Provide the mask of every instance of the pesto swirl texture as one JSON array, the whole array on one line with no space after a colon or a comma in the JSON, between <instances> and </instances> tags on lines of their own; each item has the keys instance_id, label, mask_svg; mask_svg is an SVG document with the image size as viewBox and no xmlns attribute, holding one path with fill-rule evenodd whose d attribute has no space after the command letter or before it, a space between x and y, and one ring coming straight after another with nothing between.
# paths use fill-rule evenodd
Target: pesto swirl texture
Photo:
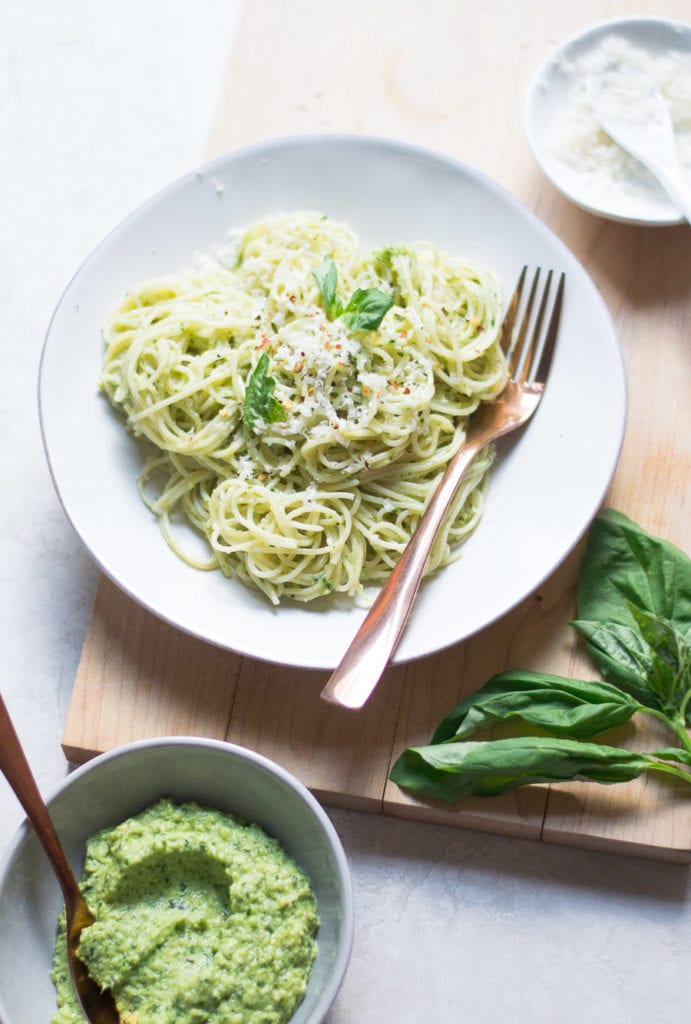
<instances>
[{"instance_id":1,"label":"pesto swirl texture","mask_svg":"<svg viewBox=\"0 0 691 1024\"><path fill-rule=\"evenodd\" d=\"M282 1024L290 1018L303 998L316 953L317 905L307 877L279 845L256 825L247 825L226 814L190 803L180 804L164 799L134 818L96 834L89 840L81 886L97 921L83 932L80 954L96 981L113 992L124 1024L194 1024L202 1020L212 1024ZM72 994L67 965L63 915L54 955L53 979L57 989L58 1009L51 1024L84 1024Z\"/></svg>"}]
</instances>

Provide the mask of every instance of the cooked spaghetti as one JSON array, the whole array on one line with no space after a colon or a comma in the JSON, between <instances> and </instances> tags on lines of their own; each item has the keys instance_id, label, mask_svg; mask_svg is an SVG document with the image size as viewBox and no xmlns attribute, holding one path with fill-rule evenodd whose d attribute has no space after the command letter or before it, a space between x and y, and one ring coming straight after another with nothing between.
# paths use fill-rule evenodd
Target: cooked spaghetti
<instances>
[{"instance_id":1,"label":"cooked spaghetti","mask_svg":"<svg viewBox=\"0 0 691 1024\"><path fill-rule=\"evenodd\" d=\"M103 328L107 347L101 385L115 407L125 412L129 429L155 446L139 478L142 496L159 520L165 538L178 555L199 569L216 568L263 591L276 604L282 597L308 601L332 592L353 596L386 578L410 537L448 461L463 442L469 418L481 402L493 401L506 381L506 365L498 344L499 290L493 274L422 243L378 249L363 255L350 228L314 212L270 216L237 236L227 252L183 273L146 282L130 291ZM492 454L488 448L475 459L436 540L427 572L450 562L480 518ZM209 556L200 560L187 550L175 523L182 517L208 539Z\"/></svg>"}]
</instances>

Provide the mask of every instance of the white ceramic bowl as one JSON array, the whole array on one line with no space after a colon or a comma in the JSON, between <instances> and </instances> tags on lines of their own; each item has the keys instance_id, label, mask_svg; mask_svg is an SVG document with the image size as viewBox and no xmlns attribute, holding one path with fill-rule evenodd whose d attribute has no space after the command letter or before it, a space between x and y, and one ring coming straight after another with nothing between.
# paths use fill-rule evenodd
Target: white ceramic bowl
<instances>
[{"instance_id":1,"label":"white ceramic bowl","mask_svg":"<svg viewBox=\"0 0 691 1024\"><path fill-rule=\"evenodd\" d=\"M559 341L547 394L526 432L506 443L494 466L482 520L455 562L425 581L394 661L409 661L457 643L493 622L534 590L574 547L600 506L615 467L623 434L626 402L624 369L609 313L590 279L561 241L505 191L473 169L443 155L395 141L359 135L311 135L268 140L225 155L176 182L129 217L92 253L66 290L51 322L42 356L39 387L41 426L52 476L65 511L89 551L108 576L130 596L170 624L209 643L276 664L333 670L367 614L360 602L287 602L275 609L262 594L219 572L200 572L172 553L135 485L143 464L142 450L96 386L104 356L100 331L106 312L131 283L191 265L195 253L213 251L225 242L229 230L281 211L317 209L349 224L365 248L422 239L495 271L508 297L524 263L566 271L567 285ZM588 415L583 415L582 394L589 394Z\"/></svg>"},{"instance_id":2,"label":"white ceramic bowl","mask_svg":"<svg viewBox=\"0 0 691 1024\"><path fill-rule=\"evenodd\" d=\"M682 223L684 219L658 187L653 191L641 188L638 176L634 174L628 185L600 191L591 177L582 174L559 156L556 143L566 112L571 90L578 82L579 64L607 39L618 38L655 61L672 53L680 55L687 61L691 60L691 26L665 19L646 17L629 17L594 24L566 40L550 53L533 75L526 94L524 117L526 135L533 156L545 174L559 191L581 208L612 220L641 225L660 226Z\"/></svg>"},{"instance_id":3,"label":"white ceramic bowl","mask_svg":"<svg viewBox=\"0 0 691 1024\"><path fill-rule=\"evenodd\" d=\"M100 756L75 771L48 799L49 810L77 876L81 872L86 838L98 829L118 823L166 795L179 800L190 799L258 823L284 846L308 875L318 902L320 921L318 952L304 999L290 1024L317 1024L324 1018L344 977L351 949L353 932L352 892L349 871L341 843L327 815L305 787L275 763L246 749L218 741L187 737L136 742ZM61 898L58 883L32 829L24 822L0 871L0 1019L3 1024L47 1024L56 1008L55 992L49 975Z\"/></svg>"}]
</instances>

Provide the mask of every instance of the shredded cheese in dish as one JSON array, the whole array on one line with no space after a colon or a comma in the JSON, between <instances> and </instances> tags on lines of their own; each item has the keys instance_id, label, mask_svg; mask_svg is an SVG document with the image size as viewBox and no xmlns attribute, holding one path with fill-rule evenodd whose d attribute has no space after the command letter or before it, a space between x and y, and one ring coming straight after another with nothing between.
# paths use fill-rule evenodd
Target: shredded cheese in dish
<instances>
[{"instance_id":1,"label":"shredded cheese in dish","mask_svg":"<svg viewBox=\"0 0 691 1024\"><path fill-rule=\"evenodd\" d=\"M274 215L237 234L226 254L207 258L199 267L132 288L104 326L106 353L100 385L116 408L124 412L129 429L155 446L140 477L140 489L174 552L199 569L216 568L264 592L274 604L284 597L307 602L331 592L353 597L390 575L447 463L463 442L469 418L481 402L493 401L506 382L506 365L497 341L500 307L499 287L493 274L423 242L361 253L354 233L346 226L312 211ZM476 457L431 552L428 573L450 562L480 517L492 454L489 448ZM180 516L208 538L209 558L191 555L175 527Z\"/></svg>"},{"instance_id":2,"label":"shredded cheese in dish","mask_svg":"<svg viewBox=\"0 0 691 1024\"><path fill-rule=\"evenodd\" d=\"M610 72L608 79L613 99L619 98L626 116L631 117L626 75L628 66L643 73L656 85L668 106L674 129L677 152L684 177L691 181L691 62L687 51L672 49L658 53L650 53L617 35L606 36L592 51L586 52L576 60L563 62L571 81L561 119L556 127L553 148L554 155L577 172L582 177L593 197L605 204L620 194L636 197L656 196L663 199L666 194L650 171L617 145L600 126L593 112L589 89L593 80L611 66L621 65L621 81L617 90L616 74ZM645 111L638 111L644 124Z\"/></svg>"}]
</instances>

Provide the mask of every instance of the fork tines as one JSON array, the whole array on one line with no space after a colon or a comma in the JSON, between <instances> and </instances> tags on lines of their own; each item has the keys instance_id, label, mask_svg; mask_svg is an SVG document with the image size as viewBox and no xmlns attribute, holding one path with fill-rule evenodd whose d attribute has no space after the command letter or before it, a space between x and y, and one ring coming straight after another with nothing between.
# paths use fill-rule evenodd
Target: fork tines
<instances>
[{"instance_id":1,"label":"fork tines","mask_svg":"<svg viewBox=\"0 0 691 1024\"><path fill-rule=\"evenodd\" d=\"M553 271L549 270L539 299L536 303L541 272L539 267L535 270L526 300L522 302L528 267L524 265L509 306L510 330L506 331L505 341L509 374L512 379L527 381L537 380L544 383L550 368L557 336L563 300L565 277L563 271L559 276L553 296L551 296ZM547 327L543 330L545 317L551 302L552 306ZM514 335L513 326L521 315L518 329Z\"/></svg>"}]
</instances>

